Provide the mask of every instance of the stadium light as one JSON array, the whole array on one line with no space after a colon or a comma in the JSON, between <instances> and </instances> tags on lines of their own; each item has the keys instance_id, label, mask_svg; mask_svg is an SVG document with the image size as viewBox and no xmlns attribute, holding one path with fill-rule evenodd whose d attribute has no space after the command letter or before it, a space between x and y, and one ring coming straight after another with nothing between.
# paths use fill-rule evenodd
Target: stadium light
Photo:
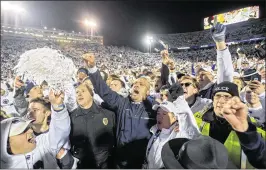
<instances>
[{"instance_id":1,"label":"stadium light","mask_svg":"<svg viewBox=\"0 0 266 170\"><path fill-rule=\"evenodd\" d=\"M147 36L148 42L150 45L153 41L153 37L151 36Z\"/></svg>"},{"instance_id":2,"label":"stadium light","mask_svg":"<svg viewBox=\"0 0 266 170\"><path fill-rule=\"evenodd\" d=\"M19 5L17 4L12 4L9 2L5 1L1 1L1 8L2 10L11 11L18 13L22 13L25 12L25 9Z\"/></svg>"},{"instance_id":3,"label":"stadium light","mask_svg":"<svg viewBox=\"0 0 266 170\"><path fill-rule=\"evenodd\" d=\"M153 42L153 37L151 36L146 36L145 38L145 42L148 46L149 45Z\"/></svg>"},{"instance_id":4,"label":"stadium light","mask_svg":"<svg viewBox=\"0 0 266 170\"><path fill-rule=\"evenodd\" d=\"M21 13L25 12L25 9L17 5L15 5L14 4L13 9L16 13Z\"/></svg>"},{"instance_id":5,"label":"stadium light","mask_svg":"<svg viewBox=\"0 0 266 170\"><path fill-rule=\"evenodd\" d=\"M73 30L72 33L75 33Z\"/></svg>"},{"instance_id":6,"label":"stadium light","mask_svg":"<svg viewBox=\"0 0 266 170\"><path fill-rule=\"evenodd\" d=\"M12 5L8 2L5 1L1 1L1 9L4 10L11 10L12 9Z\"/></svg>"},{"instance_id":7,"label":"stadium light","mask_svg":"<svg viewBox=\"0 0 266 170\"><path fill-rule=\"evenodd\" d=\"M87 26L89 26L89 22L86 18L84 21L84 25Z\"/></svg>"},{"instance_id":8,"label":"stadium light","mask_svg":"<svg viewBox=\"0 0 266 170\"><path fill-rule=\"evenodd\" d=\"M46 30L47 28L45 25L44 29Z\"/></svg>"},{"instance_id":9,"label":"stadium light","mask_svg":"<svg viewBox=\"0 0 266 170\"><path fill-rule=\"evenodd\" d=\"M56 28L53 28L54 31L56 31Z\"/></svg>"},{"instance_id":10,"label":"stadium light","mask_svg":"<svg viewBox=\"0 0 266 170\"><path fill-rule=\"evenodd\" d=\"M148 36L145 37L144 41L147 46L148 44L148 49L149 53L151 53L151 49L153 41L153 37L148 35Z\"/></svg>"},{"instance_id":11,"label":"stadium light","mask_svg":"<svg viewBox=\"0 0 266 170\"><path fill-rule=\"evenodd\" d=\"M94 29L97 25L95 21L94 20L90 20L86 19L84 21L84 25L86 26L87 34L87 38L88 36L88 30L90 27L90 32L92 38Z\"/></svg>"},{"instance_id":12,"label":"stadium light","mask_svg":"<svg viewBox=\"0 0 266 170\"><path fill-rule=\"evenodd\" d=\"M96 27L97 26L95 22L91 20L90 22L89 20L89 26L94 27Z\"/></svg>"},{"instance_id":13,"label":"stadium light","mask_svg":"<svg viewBox=\"0 0 266 170\"><path fill-rule=\"evenodd\" d=\"M86 26L95 27L97 26L96 22L92 20L85 19L84 22L85 27Z\"/></svg>"}]
</instances>

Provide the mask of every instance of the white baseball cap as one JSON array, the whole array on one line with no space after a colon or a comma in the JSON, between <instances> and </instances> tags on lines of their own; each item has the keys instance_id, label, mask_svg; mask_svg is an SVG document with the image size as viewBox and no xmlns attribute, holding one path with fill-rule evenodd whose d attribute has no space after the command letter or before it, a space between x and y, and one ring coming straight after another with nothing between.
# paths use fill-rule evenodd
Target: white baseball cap
<instances>
[{"instance_id":1,"label":"white baseball cap","mask_svg":"<svg viewBox=\"0 0 266 170\"><path fill-rule=\"evenodd\" d=\"M162 102L161 104L155 104L152 108L153 110L157 110L158 108L162 108L163 110L167 112L171 112L175 114L176 116L177 114L177 109L173 103L168 101L164 101L166 102Z\"/></svg>"},{"instance_id":2,"label":"white baseball cap","mask_svg":"<svg viewBox=\"0 0 266 170\"><path fill-rule=\"evenodd\" d=\"M23 133L30 124L30 123L34 121L35 120L30 120L19 118L15 119L12 122L9 133L9 137L15 136L20 134Z\"/></svg>"},{"instance_id":3,"label":"white baseball cap","mask_svg":"<svg viewBox=\"0 0 266 170\"><path fill-rule=\"evenodd\" d=\"M199 69L198 73L200 70L203 70L207 72L209 72L213 75L215 75L211 67L209 66L203 66Z\"/></svg>"},{"instance_id":4,"label":"white baseball cap","mask_svg":"<svg viewBox=\"0 0 266 170\"><path fill-rule=\"evenodd\" d=\"M233 72L233 77L237 77L240 78L241 77L239 73L237 72Z\"/></svg>"}]
</instances>

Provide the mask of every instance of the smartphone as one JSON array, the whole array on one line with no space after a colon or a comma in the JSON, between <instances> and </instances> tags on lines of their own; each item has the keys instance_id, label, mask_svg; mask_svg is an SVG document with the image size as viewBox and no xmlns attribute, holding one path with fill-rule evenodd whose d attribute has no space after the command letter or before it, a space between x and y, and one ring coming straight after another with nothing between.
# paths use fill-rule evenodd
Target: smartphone
<instances>
[{"instance_id":1,"label":"smartphone","mask_svg":"<svg viewBox=\"0 0 266 170\"><path fill-rule=\"evenodd\" d=\"M256 76L252 77L252 80L261 81L261 75L259 75L257 74Z\"/></svg>"}]
</instances>

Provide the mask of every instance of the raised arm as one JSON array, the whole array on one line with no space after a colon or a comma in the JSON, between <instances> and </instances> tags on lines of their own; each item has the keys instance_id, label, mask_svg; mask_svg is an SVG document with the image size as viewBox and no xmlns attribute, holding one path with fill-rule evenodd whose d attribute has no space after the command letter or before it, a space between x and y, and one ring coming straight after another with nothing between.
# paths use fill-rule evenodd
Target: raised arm
<instances>
[{"instance_id":1,"label":"raised arm","mask_svg":"<svg viewBox=\"0 0 266 170\"><path fill-rule=\"evenodd\" d=\"M266 152L265 141L266 140L262 139L261 135L256 132L256 128L253 124L249 123L248 122L247 118L248 114L248 110L247 106L243 103L242 103L238 97L231 98L225 105L223 110L223 114L224 118L228 121L234 130L235 130L240 142L242 148L252 166L256 168L262 168L262 169L266 168Z\"/></svg>"},{"instance_id":2,"label":"raised arm","mask_svg":"<svg viewBox=\"0 0 266 170\"><path fill-rule=\"evenodd\" d=\"M177 110L179 126L179 129L182 137L189 138L191 139L200 135L200 132L195 119L191 110L187 102L184 97L184 92L182 86L178 83L175 84L170 87L169 92L170 93L174 101L173 102Z\"/></svg>"},{"instance_id":3,"label":"raised arm","mask_svg":"<svg viewBox=\"0 0 266 170\"><path fill-rule=\"evenodd\" d=\"M56 94L51 89L49 96L49 102L50 100L52 106L51 111L52 111L48 137L49 142L49 146L53 153L58 153L59 151L68 141L71 128L70 125L70 119L69 114L66 107L63 103L64 99L64 93Z\"/></svg>"},{"instance_id":4,"label":"raised arm","mask_svg":"<svg viewBox=\"0 0 266 170\"><path fill-rule=\"evenodd\" d=\"M162 50L164 51L161 51L162 60L161 75L161 79L162 85L167 85L169 74L169 69L167 65L168 64L169 56L168 51L166 50Z\"/></svg>"},{"instance_id":5,"label":"raised arm","mask_svg":"<svg viewBox=\"0 0 266 170\"><path fill-rule=\"evenodd\" d=\"M173 102L176 107L178 111L179 131L180 129L179 133L181 133L182 137L186 137L191 139L196 137L200 135L200 132L195 119L191 110L183 95L181 96L180 96Z\"/></svg>"},{"instance_id":6,"label":"raised arm","mask_svg":"<svg viewBox=\"0 0 266 170\"><path fill-rule=\"evenodd\" d=\"M218 23L213 27L211 29L211 33L212 37L216 44L217 52L217 82L218 84L224 81L228 81L232 82L233 80L233 72L234 72L232 60L229 50L226 45L225 40L226 27L223 25Z\"/></svg>"},{"instance_id":7,"label":"raised arm","mask_svg":"<svg viewBox=\"0 0 266 170\"><path fill-rule=\"evenodd\" d=\"M93 85L94 89L94 90L108 105L112 107L112 109L117 109L121 103L122 105L126 99L125 99L121 96L115 92L110 89L104 81L101 76L99 71L96 67L95 63L95 59L94 55L90 54L87 54L83 55L83 57L84 61L85 60L88 67L89 75L89 77Z\"/></svg>"},{"instance_id":8,"label":"raised arm","mask_svg":"<svg viewBox=\"0 0 266 170\"><path fill-rule=\"evenodd\" d=\"M238 137L242 148L247 157L250 164L256 168L261 169L265 169L266 167L266 152L265 139L262 138L260 134L256 131L256 128L254 124L250 123L248 123L249 127L248 128L245 132L236 132L236 133Z\"/></svg>"},{"instance_id":9,"label":"raised arm","mask_svg":"<svg viewBox=\"0 0 266 170\"><path fill-rule=\"evenodd\" d=\"M18 75L15 79L14 84L14 106L16 110L21 117L26 115L27 114L28 104L29 104L24 95L24 83L21 81L19 76Z\"/></svg>"}]
</instances>

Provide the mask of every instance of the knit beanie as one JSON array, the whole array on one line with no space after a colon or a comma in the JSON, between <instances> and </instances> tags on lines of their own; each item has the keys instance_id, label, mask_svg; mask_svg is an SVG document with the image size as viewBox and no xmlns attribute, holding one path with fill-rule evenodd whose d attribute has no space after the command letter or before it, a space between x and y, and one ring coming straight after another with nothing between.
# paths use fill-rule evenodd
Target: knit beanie
<instances>
[{"instance_id":1,"label":"knit beanie","mask_svg":"<svg viewBox=\"0 0 266 170\"><path fill-rule=\"evenodd\" d=\"M225 92L231 94L233 96L237 96L239 97L238 87L237 85L233 83L228 81L225 81L221 83L216 86L214 90L214 95L219 92Z\"/></svg>"}]
</instances>

